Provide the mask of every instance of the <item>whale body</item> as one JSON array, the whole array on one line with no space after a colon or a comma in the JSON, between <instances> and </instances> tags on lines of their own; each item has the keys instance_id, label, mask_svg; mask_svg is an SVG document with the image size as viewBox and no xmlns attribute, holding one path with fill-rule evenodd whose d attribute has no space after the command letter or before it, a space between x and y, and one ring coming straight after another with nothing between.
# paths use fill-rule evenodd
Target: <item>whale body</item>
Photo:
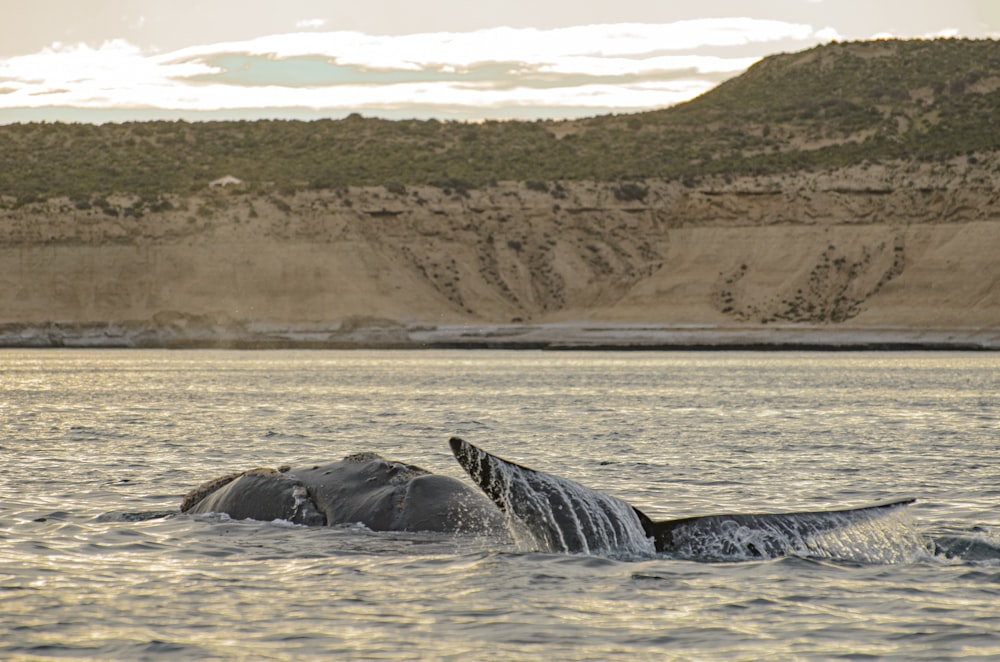
<instances>
[{"instance_id":1,"label":"whale body","mask_svg":"<svg viewBox=\"0 0 1000 662\"><path fill-rule=\"evenodd\" d=\"M834 511L761 514L725 514L690 517L656 522L628 503L571 481L519 465L491 454L457 437L452 437L450 446L458 462L497 507L518 523L545 550L568 553L645 555L652 551L686 558L713 559L784 556L790 553L814 551L823 535L878 519L903 506L913 503L916 499L902 499L860 508Z\"/></svg>"},{"instance_id":2,"label":"whale body","mask_svg":"<svg viewBox=\"0 0 1000 662\"><path fill-rule=\"evenodd\" d=\"M234 519L281 520L312 526L361 524L374 531L420 531L458 533L500 533L506 531L506 520L502 513L478 491L453 478L433 474L417 466L387 459L370 452L351 455L338 462L302 468L256 469L230 474L207 482L185 495L180 511L191 514L224 513Z\"/></svg>"},{"instance_id":3,"label":"whale body","mask_svg":"<svg viewBox=\"0 0 1000 662\"><path fill-rule=\"evenodd\" d=\"M374 531L417 531L479 534L516 540L535 551L648 558L657 553L697 560L731 560L778 557L796 553L841 557L842 550L856 547L855 540L839 541L836 536L872 526L879 551L893 538L877 526L888 515L915 500L902 499L859 508L831 511L751 514L719 514L655 521L631 504L578 483L505 460L454 436L450 441L451 451L478 489L451 478L369 452L351 455L337 462L301 468L255 469L234 473L204 483L187 494L179 510L188 514L225 513L234 519L283 520L312 527L359 523ZM901 553L873 554L878 560L897 560L925 543L905 531L898 537Z\"/></svg>"}]
</instances>

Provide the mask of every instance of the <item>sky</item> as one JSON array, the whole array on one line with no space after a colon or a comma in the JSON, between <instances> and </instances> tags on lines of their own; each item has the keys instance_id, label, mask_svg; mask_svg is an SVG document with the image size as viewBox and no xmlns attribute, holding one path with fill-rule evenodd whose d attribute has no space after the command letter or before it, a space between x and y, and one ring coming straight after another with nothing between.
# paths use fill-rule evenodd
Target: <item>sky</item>
<instances>
[{"instance_id":1,"label":"sky","mask_svg":"<svg viewBox=\"0 0 1000 662\"><path fill-rule=\"evenodd\" d=\"M565 118L650 110L686 101L739 74L767 54L804 50L826 42L877 38L1000 37L1000 0L507 0L487 3L459 0L0 0L0 124L40 121L109 122L161 119L189 120L282 118L295 119L339 118L355 112L369 117L454 119L459 120Z\"/></svg>"}]
</instances>

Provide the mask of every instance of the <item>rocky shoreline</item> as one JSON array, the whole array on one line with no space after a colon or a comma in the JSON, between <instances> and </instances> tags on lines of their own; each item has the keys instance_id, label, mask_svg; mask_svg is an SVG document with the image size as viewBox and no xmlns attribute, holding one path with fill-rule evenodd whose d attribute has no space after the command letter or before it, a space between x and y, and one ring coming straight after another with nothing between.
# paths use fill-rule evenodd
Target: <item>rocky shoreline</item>
<instances>
[{"instance_id":1,"label":"rocky shoreline","mask_svg":"<svg viewBox=\"0 0 1000 662\"><path fill-rule=\"evenodd\" d=\"M797 325L738 327L571 323L524 325L470 325L406 326L386 321L368 325L349 324L332 327L317 325L294 327L232 322L201 325L154 327L141 324L90 324L0 325L0 348L106 348L187 349L493 349L518 350L713 351L717 350L882 351L1000 351L1000 329L972 329L838 328Z\"/></svg>"}]
</instances>

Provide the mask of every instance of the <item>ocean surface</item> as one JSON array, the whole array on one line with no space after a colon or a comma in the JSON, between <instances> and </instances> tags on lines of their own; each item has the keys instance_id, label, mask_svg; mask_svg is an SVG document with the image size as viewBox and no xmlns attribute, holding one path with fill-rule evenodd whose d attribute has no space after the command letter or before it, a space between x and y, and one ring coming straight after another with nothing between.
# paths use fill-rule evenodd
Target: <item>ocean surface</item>
<instances>
[{"instance_id":1,"label":"ocean surface","mask_svg":"<svg viewBox=\"0 0 1000 662\"><path fill-rule=\"evenodd\" d=\"M1000 655L1000 355L988 353L317 351L0 350L0 659L559 659L997 659ZM838 509L911 496L918 502L850 535L834 551L769 559L697 560L653 554L623 558L547 553L504 537L374 532L355 525L311 529L282 522L234 521L219 515L170 515L186 492L209 478L245 468L326 463L356 452L373 451L469 482L447 446L453 434L520 464L569 479L629 502L656 520L712 513Z\"/></svg>"}]
</instances>

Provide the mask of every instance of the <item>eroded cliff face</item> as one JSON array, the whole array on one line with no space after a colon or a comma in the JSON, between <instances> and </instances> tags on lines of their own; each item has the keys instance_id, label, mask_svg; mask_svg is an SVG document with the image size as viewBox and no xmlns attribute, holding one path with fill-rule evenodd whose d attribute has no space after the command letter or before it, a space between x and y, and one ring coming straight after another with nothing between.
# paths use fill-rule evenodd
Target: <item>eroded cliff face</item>
<instances>
[{"instance_id":1,"label":"eroded cliff face","mask_svg":"<svg viewBox=\"0 0 1000 662\"><path fill-rule=\"evenodd\" d=\"M188 198L102 198L83 204L60 200L0 211L0 323L13 324L115 322L183 325L187 319L264 324L333 325L366 316L410 324L517 323L581 320L639 323L734 325L776 323L957 327L1000 325L1000 208L996 184L998 158L989 155L937 165L892 164L817 174L688 182L570 183L502 183L478 190L357 188L261 195L237 187L213 190Z\"/></svg>"}]
</instances>

